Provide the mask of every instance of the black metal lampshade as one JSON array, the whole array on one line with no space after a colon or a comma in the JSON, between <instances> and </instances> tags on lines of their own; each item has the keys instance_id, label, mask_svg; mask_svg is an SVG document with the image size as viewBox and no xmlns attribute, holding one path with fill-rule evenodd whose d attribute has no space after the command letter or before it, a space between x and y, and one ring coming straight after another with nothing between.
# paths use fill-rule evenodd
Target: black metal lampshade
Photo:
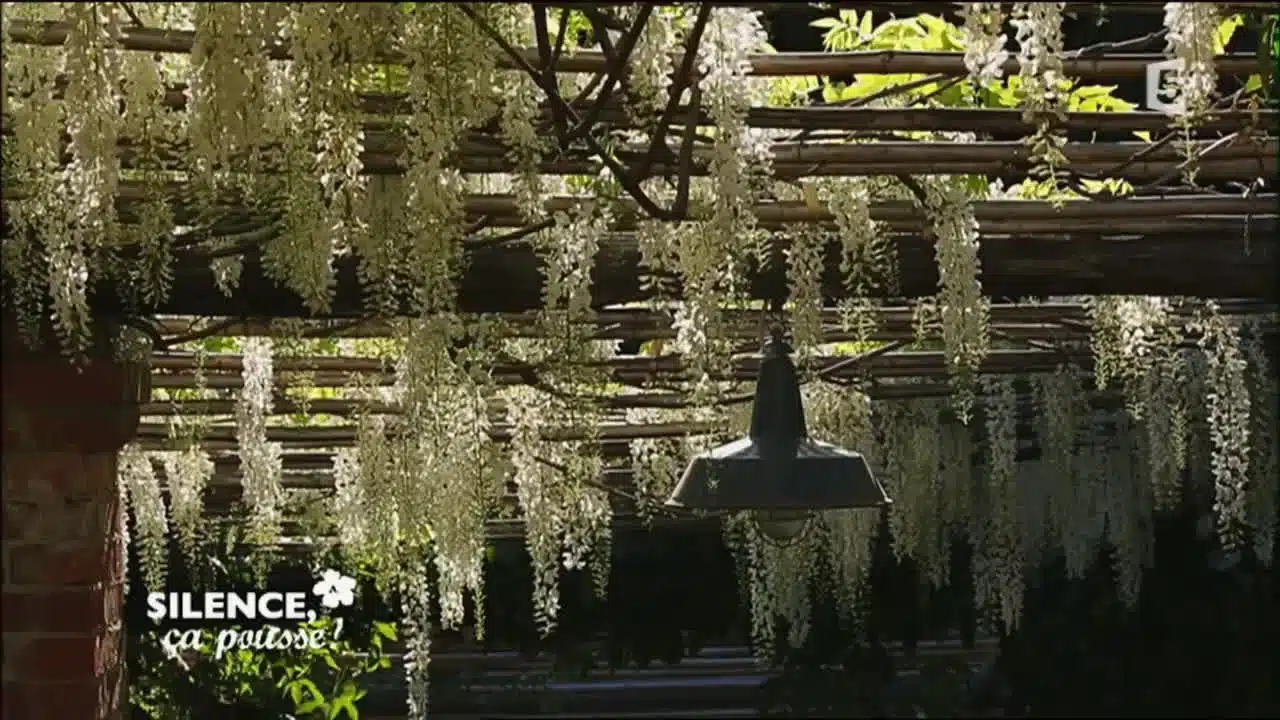
<instances>
[{"instance_id":1,"label":"black metal lampshade","mask_svg":"<svg viewBox=\"0 0 1280 720\"><path fill-rule=\"evenodd\" d=\"M789 358L790 348L775 334L766 345L759 372L749 436L711 450L693 459L668 501L667 506L706 510L808 510L881 507L891 502L861 454L808 438L796 369Z\"/></svg>"}]
</instances>

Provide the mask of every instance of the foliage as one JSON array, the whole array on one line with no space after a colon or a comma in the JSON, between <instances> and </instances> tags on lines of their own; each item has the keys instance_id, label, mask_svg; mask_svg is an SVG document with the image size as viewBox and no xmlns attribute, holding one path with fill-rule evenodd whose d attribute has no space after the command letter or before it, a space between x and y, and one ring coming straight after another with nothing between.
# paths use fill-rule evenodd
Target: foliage
<instances>
[{"instance_id":1,"label":"foliage","mask_svg":"<svg viewBox=\"0 0 1280 720\"><path fill-rule=\"evenodd\" d=\"M1115 593L1104 549L1092 571L1083 579L1066 581L1059 566L1049 566L1036 579L1028 597L1027 624L1004 642L998 668L1010 691L1009 709L1035 717L1076 715L1126 717L1186 716L1265 717L1280 712L1280 688L1275 681L1280 669L1271 639L1277 631L1274 609L1279 575L1248 558L1228 567L1208 536L1195 530L1196 519L1187 513L1172 513L1158 521L1156 563L1149 569L1137 611L1128 611Z\"/></svg>"},{"instance_id":2,"label":"foliage","mask_svg":"<svg viewBox=\"0 0 1280 720\"><path fill-rule=\"evenodd\" d=\"M128 620L129 638L130 701L140 716L154 720L213 720L224 717L311 720L358 720L360 701L367 695L366 680L391 666L385 643L397 641L396 624L376 619L384 615L368 582L368 571L358 567L346 569L365 581L365 588L357 593L355 605L324 614L297 627L322 634L330 641L319 648L248 649L234 648L218 654L215 638L224 631L254 631L259 625L200 625L204 642L198 649L170 652L161 641L165 636L174 626L157 627L151 619L135 612ZM311 568L320 557L279 559L272 568L264 567L262 556L247 554L232 527L228 538L208 537L203 551L174 565L175 572L169 579L168 590L241 592L258 591L265 587L285 587L311 581ZM146 608L140 568L133 568L130 599L125 607Z\"/></svg>"},{"instance_id":3,"label":"foliage","mask_svg":"<svg viewBox=\"0 0 1280 720\"><path fill-rule=\"evenodd\" d=\"M1140 600L1134 606L1117 593L1112 559L1118 548L1103 545L1088 559L1088 571L1074 578L1062 556L1052 557L1028 579L1026 619L1016 631L1002 636L995 662L978 671L960 658L931 663L913 651L917 639L959 632L968 648L974 641L970 619L951 611L968 606L969 588L959 586L942 593L922 592L924 579L913 561L896 562L885 546L878 549L872 577L863 590L861 623L841 623L828 605L815 601L811 630L801 647L787 647L785 624L779 625L782 673L765 685L760 701L764 714L773 716L946 717L996 714L1009 717L1273 716L1280 708L1280 689L1274 681L1280 669L1271 640L1277 629L1273 608L1280 577L1248 554L1231 563L1189 512L1178 510L1157 519L1154 565L1145 570ZM914 658L922 665L918 682L907 681L884 646L891 640L904 640L901 657ZM968 571L968 547L956 546L953 573L962 578Z\"/></svg>"},{"instance_id":4,"label":"foliage","mask_svg":"<svg viewBox=\"0 0 1280 720\"><path fill-rule=\"evenodd\" d=\"M373 622L373 632L366 637L352 637L344 632L340 640L319 649L254 650L234 649L217 658L211 642L206 642L198 651L178 657L170 656L160 643L161 631L153 631L131 638L129 663L134 677L130 684L130 703L154 720L199 720L232 717L243 718L315 720L359 719L358 702L368 693L359 683L364 676L390 667L390 660L383 652L383 642L397 639L393 624ZM301 627L333 634L337 620L324 616ZM238 627L218 628L232 630L244 629Z\"/></svg>"},{"instance_id":5,"label":"foliage","mask_svg":"<svg viewBox=\"0 0 1280 720\"><path fill-rule=\"evenodd\" d=\"M839 17L826 17L813 22L813 26L825 29L824 43L828 50L837 51L867 50L952 51L964 49L961 28L943 18L928 14L876 22L872 11L860 15L855 10L840 10ZM903 91L904 103L908 105L925 101L941 107L1018 108L1025 93L1022 87L1023 79L1017 75L1010 76L978 86L969 78L954 82L942 79ZM924 75L862 74L849 83L825 79L822 84L824 101L845 102L856 101L891 88L909 85L927 79ZM1136 105L1114 95L1116 86L1080 86L1064 78L1068 109L1073 111L1120 112L1133 110Z\"/></svg>"},{"instance_id":6,"label":"foliage","mask_svg":"<svg viewBox=\"0 0 1280 720\"><path fill-rule=\"evenodd\" d=\"M829 50L944 51L963 54L966 78L899 73L773 80L752 73L752 56L772 51L760 15L750 7L690 6L552 9L537 3L5 3L5 23L63 21L64 42L50 46L47 32L3 35L5 98L5 294L28 337L51 318L65 351L86 351L96 288L114 286L128 311L160 307L174 292L175 268L208 270L231 295L249 258L313 314L331 311L341 267L356 274L364 312L385 319L408 312L383 342L319 341L277 326L265 337L198 340L197 367L209 353L239 352L239 392L208 387L200 368L193 384L156 398L231 406L247 540L270 552L291 522L279 425L341 424L355 444L333 450L334 494L324 502L346 560L366 562L382 590L403 604L412 715L424 714L431 631L486 626L487 527L510 485L523 520L536 632L553 637L572 591L607 597L615 558L612 489L599 483L608 461L599 441L619 388L604 370L620 350L597 337L596 267L621 220L633 228L646 295L671 314L672 342L645 349L678 353L686 376L669 389L681 402L628 411L631 422L699 423L707 433L635 440L627 454L651 505L690 456L744 429L728 309L749 306L746 278L787 266L769 302L783 312L802 362L822 346L829 252L838 246L841 319L865 348L874 297L895 297L897 235L880 203L911 203L931 244L940 287L914 300L919 341L941 346L954 399L873 400L870 384L806 386L815 432L864 451L897 500L881 529L867 513L823 512L803 548L771 548L741 514L725 522L727 542L737 553L757 651L805 645L814 577L834 576L823 596L851 615L869 571L872 539L939 589L951 584L957 538L968 539L973 609L1011 633L1022 619L1026 585L1048 548L1066 555L1068 575L1081 576L1098 544L1111 546L1118 595L1132 607L1141 597L1153 515L1173 505L1181 472L1212 497L1223 543L1268 558L1275 527L1274 419L1261 411L1274 392L1259 345L1213 304L1162 298L1091 299L1092 347L1057 347L1069 360L1058 373L1029 381L978 377L993 347L976 202L985 198L1107 200L1135 189L1114 178L1076 178L1066 169L1064 112L1129 110L1110 85L1082 86L1063 76L1065 3L972 4L961 27L933 14L884 20L849 10L819 21ZM767 103L794 104L818 87L826 103L848 106L1018 108L1026 125L1024 181L1011 188L975 174L804 179L775 173L775 147L810 136L754 123ZM121 452L120 485L137 532L146 585L164 586L170 529L188 561L196 554L203 501L217 467L206 420L170 419L168 440L152 437ZM535 338L456 313L462 269L477 247L524 243L542 270L541 306L530 320ZM1189 107L1175 131L1188 134L1207 113L1218 85L1213 56L1240 24L1206 3L1168 3L1164 20ZM211 685L237 685L256 668L290 699L338 714L354 696L339 676L314 684L291 672L239 657ZM307 354L362 354L383 370L326 390L309 389L308 373L278 372L284 360ZM621 25L637 44L625 73L556 73L549 58L619 41ZM778 233L757 215L758 205L798 202L835 220ZM124 23L169 29L187 55L120 50ZM1021 401L1036 403L1043 460L1018 463ZM912 132L822 141L833 146L882 138L973 143L973 133ZM570 116L620 106L629 123L604 132ZM1094 413L1086 400L1111 380L1126 407ZM349 400L350 418L309 413L308 401ZM1006 19L1015 29L1018 73L1005 76ZM707 120L663 118L686 94ZM510 205L503 218L474 211L477 192ZM673 72L696 33L695 74ZM543 173L546 161L586 164L571 176ZM518 368L522 387L499 384L493 368ZM1073 358L1092 351L1097 371L1085 381ZM537 48L537 68L514 48ZM464 159L502 170L469 172ZM590 583L561 584L582 569Z\"/></svg>"}]
</instances>

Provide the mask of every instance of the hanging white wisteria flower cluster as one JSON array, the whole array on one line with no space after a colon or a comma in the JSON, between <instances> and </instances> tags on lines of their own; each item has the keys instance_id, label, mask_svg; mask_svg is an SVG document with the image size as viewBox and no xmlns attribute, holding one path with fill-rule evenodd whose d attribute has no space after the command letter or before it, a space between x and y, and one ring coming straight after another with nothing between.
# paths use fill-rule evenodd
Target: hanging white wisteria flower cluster
<instances>
[{"instance_id":1,"label":"hanging white wisteria flower cluster","mask_svg":"<svg viewBox=\"0 0 1280 720\"><path fill-rule=\"evenodd\" d=\"M265 275L316 315L333 310L341 267L354 267L365 311L389 322L391 338L370 353L385 362L327 397L306 381L287 391L285 366L304 339L241 338L239 377L210 390L199 369L192 396L235 420L215 456L205 423L169 418L170 438L145 437L121 451L118 477L145 583L164 584L168 535L192 558L209 538L202 519L215 470L231 463L240 477L245 539L257 548L277 547L291 525L283 428L313 399L331 401L346 447L331 447L333 492L323 505L343 558L365 566L403 603L412 715L425 714L431 631L483 623L487 523L504 510L519 515L533 568L533 610L541 632L560 622L562 572L586 568L603 594L609 577L615 505L626 499L651 521L689 458L746 423L750 405L721 403L744 390L733 357L755 342L732 323L743 308L760 309L747 280L776 271L782 309L801 361L832 351L827 269L838 260L841 333L865 344L877 335L875 298L897 296L899 222L880 214L911 186L939 276L937 295L916 301L921 328L939 335L954 398L878 399L867 385L840 386L808 374L804 390L814 435L863 452L896 501L886 515L894 554L915 560L930 585L950 582L953 544L971 542L977 600L1005 630L1018 627L1025 582L1047 557L1061 552L1073 577L1082 576L1104 542L1112 549L1121 597L1134 603L1153 552L1150 513L1196 497L1187 484L1211 489L1224 543L1249 544L1268 562L1275 536L1276 391L1261 336L1210 306L1191 321L1180 300L1124 297L1093 301L1094 367L1072 359L1030 384L982 375L993 343L972 177L868 178L794 179L775 168L775 147L803 144L788 131L758 127L770 87L751 59L770 50L760 13L748 7L659 6L647 15L626 68L568 79L551 67L580 51L587 25L618 45L625 34L574 9L545 8L545 20L574 26L540 49L534 6L516 3L4 3L4 21L62 22L67 39L58 47L4 39L5 297L30 338L50 319L68 351L89 348L92 292L115 285L127 310L161 307L188 277L183 262L198 261L228 297ZM855 622L880 516L844 510L819 513L797 545L774 547L742 516L725 522L725 537L738 554L756 647L768 652L781 614L796 644L809 632L810 584L834 592L845 619ZM1064 3L1014 3L1013 20L1033 164L1055 177L1062 158ZM526 282L534 270L496 273L476 290L462 269L496 247L537 262L540 301L534 312L493 328L460 311L459 296ZM1204 34L1216 16L1196 3L1169 3L1170 53L1183 60L1183 93L1194 113L1207 109L1216 81ZM601 268L637 256L651 310L666 313L660 340L605 321ZM976 86L1000 81L1009 55L1001 3L969 3L964 9L965 68ZM617 341L650 338L642 352L681 369L669 387L622 387ZM603 429L621 422L694 428L638 440L606 458ZM141 22L133 38L171 28L163 47L190 40L189 53L123 50L124 24ZM630 179L617 163L670 168L688 144L695 178L666 169ZM782 232L760 218L764 202L813 222ZM704 119L680 130L657 126L663 113L697 104ZM631 466L634 486L621 492L600 479L614 461ZM632 129L575 126L588 112L629 119ZM1123 407L1094 410L1094 389L1122 393ZM676 77L693 35L692 77ZM630 395L671 396L650 406L619 401ZM546 168L588 166L580 176ZM640 192L662 211L645 214ZM641 9L613 16L624 27ZM666 147L636 149L663 136ZM1041 457L1024 460L1031 439Z\"/></svg>"},{"instance_id":2,"label":"hanging white wisteria flower cluster","mask_svg":"<svg viewBox=\"0 0 1280 720\"><path fill-rule=\"evenodd\" d=\"M249 537L252 542L269 543L278 538L281 518L282 489L280 485L282 448L279 443L268 441L267 417L272 413L274 380L272 362L272 346L270 340L259 338L249 338L243 344L243 388L236 406L236 431L240 454L245 503L249 516Z\"/></svg>"},{"instance_id":3,"label":"hanging white wisteria flower cluster","mask_svg":"<svg viewBox=\"0 0 1280 720\"><path fill-rule=\"evenodd\" d=\"M1175 83L1184 111L1178 117L1193 123L1202 117L1210 108L1216 92L1218 79L1215 64L1215 45L1220 19L1218 4L1211 2L1169 2L1164 4L1164 24L1167 30L1166 51L1177 63Z\"/></svg>"},{"instance_id":4,"label":"hanging white wisteria flower cluster","mask_svg":"<svg viewBox=\"0 0 1280 720\"><path fill-rule=\"evenodd\" d=\"M842 325L855 329L859 338L869 338L875 327L875 301L871 299L875 291L882 288L892 293L897 274L895 247L884 227L871 217L870 206L871 190L868 183L857 179L828 180L819 187L820 198L825 196L827 208L833 216L840 247L840 267L845 294L839 305Z\"/></svg>"},{"instance_id":5,"label":"hanging white wisteria flower cluster","mask_svg":"<svg viewBox=\"0 0 1280 720\"><path fill-rule=\"evenodd\" d=\"M1012 20L1019 46L1018 58L1022 92L1021 103L1026 120L1035 125L1036 132L1026 140L1035 169L1048 181L1051 188L1057 188L1059 167L1067 161L1062 151L1067 136L1059 129L1066 118L1067 98L1070 82L1063 74L1062 57L1064 46L1063 22L1066 2L1020 2L1014 4Z\"/></svg>"},{"instance_id":6,"label":"hanging white wisteria flower cluster","mask_svg":"<svg viewBox=\"0 0 1280 720\"><path fill-rule=\"evenodd\" d=\"M983 295L980 278L979 241L978 226L967 189L961 179L948 177L929 178L925 185L926 207L933 230L941 290L936 299L936 308L946 355L946 364L954 382L957 409L966 420L972 397L974 379L989 350L989 302Z\"/></svg>"},{"instance_id":7,"label":"hanging white wisteria flower cluster","mask_svg":"<svg viewBox=\"0 0 1280 720\"><path fill-rule=\"evenodd\" d=\"M1069 577L1080 578L1093 567L1100 549L1110 547L1118 595L1131 606L1138 601L1144 571L1155 561L1152 517L1167 480L1152 473L1173 447L1154 443L1150 425L1170 413L1165 403L1208 405L1205 430L1212 436L1212 454L1202 458L1206 475L1184 450L1177 470L1191 497L1216 493L1213 511L1223 524L1224 542L1237 542L1249 535L1259 559L1270 563L1277 506L1275 470L1277 440L1275 383L1254 373L1268 369L1252 332L1235 341L1239 329L1212 311L1198 321L1206 325L1204 350L1192 349L1210 369L1208 381L1175 400L1164 394L1149 397L1140 418L1124 408L1092 408L1081 369L1068 365L1053 374L1036 377L1030 395L1016 389L1020 378L984 376L978 410L986 419L980 426L957 423L949 406L936 398L876 401L837 386L810 386L804 391L812 433L863 452L895 501L889 512L890 541L897 556L916 560L925 580L937 586L950 582L950 546L959 538L973 544L972 568L975 600L997 628L1014 630L1021 619L1024 586L1038 566L1063 555ZM832 591L844 617L857 622L857 595L865 581L879 514L854 510L822 513L817 528L792 547L774 548L745 521L726 525L726 538L737 553L752 612L752 641L766 654L772 648L776 618L787 619L792 643L801 642L808 620L808 601L792 595L793 588L814 586ZM813 575L815 557L831 557L833 577ZM1030 439L1040 458L1023 459ZM1250 362L1241 362L1241 347L1249 347Z\"/></svg>"},{"instance_id":8,"label":"hanging white wisteria flower cluster","mask_svg":"<svg viewBox=\"0 0 1280 720\"><path fill-rule=\"evenodd\" d=\"M958 10L964 22L962 27L965 49L965 66L976 88L984 87L987 83L1003 79L1004 66L1009 57L1006 47L1007 39L1004 33L1005 14L1001 3L985 2L963 3Z\"/></svg>"}]
</instances>

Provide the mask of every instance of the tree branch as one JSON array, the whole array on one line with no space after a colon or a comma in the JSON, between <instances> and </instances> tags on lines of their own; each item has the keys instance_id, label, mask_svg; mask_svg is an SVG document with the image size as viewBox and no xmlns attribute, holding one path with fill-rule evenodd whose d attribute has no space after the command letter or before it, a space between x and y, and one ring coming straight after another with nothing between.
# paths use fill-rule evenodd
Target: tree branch
<instances>
[{"instance_id":1,"label":"tree branch","mask_svg":"<svg viewBox=\"0 0 1280 720\"><path fill-rule=\"evenodd\" d=\"M555 76L555 62L549 37L545 5L541 3L532 3L536 42L540 63L540 83L545 87L554 85L556 81ZM568 148L567 140L568 128L563 109L560 105L553 103L550 108L552 116L552 123L561 148ZM560 30L565 27L563 21Z\"/></svg>"},{"instance_id":2,"label":"tree branch","mask_svg":"<svg viewBox=\"0 0 1280 720\"><path fill-rule=\"evenodd\" d=\"M687 40L682 63L672 81L668 102L654 130L654 134L647 152L637 171L637 177L646 179L660 152L666 150L665 139L668 128L674 116L685 87L693 81L694 68L701 39L712 10L710 3L702 3Z\"/></svg>"},{"instance_id":3,"label":"tree branch","mask_svg":"<svg viewBox=\"0 0 1280 720\"><path fill-rule=\"evenodd\" d=\"M622 38L615 52L612 47L599 12L588 9L583 11L596 27L602 49L610 60L608 73L595 102L577 125L568 134L569 143L591 130L598 119L606 104L612 96L614 87L621 81L634 48L654 8L650 5L644 5L640 8L638 17Z\"/></svg>"},{"instance_id":4,"label":"tree branch","mask_svg":"<svg viewBox=\"0 0 1280 720\"><path fill-rule=\"evenodd\" d=\"M532 67L514 47L468 5L461 4L457 7L471 19L487 35L494 40L514 63L535 79L554 108L558 107L572 121L577 123L581 121L573 110L560 95L553 78L551 82L544 82L542 75L537 69ZM584 134L584 139L593 153L609 168L618 182L645 212L656 219L673 219L668 211L663 209L655 203L644 193L639 184L621 164L599 144L592 134L589 132Z\"/></svg>"}]
</instances>

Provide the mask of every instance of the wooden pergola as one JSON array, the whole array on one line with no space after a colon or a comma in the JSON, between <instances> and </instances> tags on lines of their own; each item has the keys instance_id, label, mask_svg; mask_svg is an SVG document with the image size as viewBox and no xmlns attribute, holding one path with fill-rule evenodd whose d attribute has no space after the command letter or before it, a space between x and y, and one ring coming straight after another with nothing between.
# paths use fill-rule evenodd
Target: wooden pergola
<instances>
[{"instance_id":1,"label":"wooden pergola","mask_svg":"<svg viewBox=\"0 0 1280 720\"><path fill-rule=\"evenodd\" d=\"M313 315L298 295L273 281L264 267L263 246L281 232L282 212L269 201L229 192L207 207L194 202L189 184L173 179L158 190L174 209L170 292L146 301L120 283L92 287L90 301L96 317L144 328L156 343L142 382L137 367L96 360L86 375L48 353L28 351L6 327L4 374L6 431L6 526L20 529L5 539L5 604L25 625L5 621L6 716L49 717L119 718L120 658L94 649L119 636L119 608L104 610L122 580L114 452L129 440L145 451L183 447L175 429L199 421L198 441L216 465L205 505L211 515L226 516L242 496L235 413L244 367L241 354L194 352L193 343L212 336L361 339L393 335L395 318L370 316L356 257L335 256L331 303L324 315ZM1275 178L1280 161L1279 110L1235 91L1191 130L1171 129L1169 117L1153 111L1065 111L1051 126L1067 136L1060 170L1075 200L977 200L982 291L990 300L991 351L980 373L1023 376L1054 371L1066 363L1090 372L1093 326L1081 296L1162 296L1214 301L1227 316L1275 321L1280 243ZM626 410L690 408L688 359L660 348L675 337L671 305L659 305L644 276L638 227L647 221L694 222L700 218L683 207L663 207L641 189L644 180L665 177L682 188L710 172L712 147L696 128L713 124L704 108L682 104L680 90L695 80L693 49L675 58L672 94L646 144L623 136L636 127L619 91L628 61L630 26L594 3L580 4L598 26L615 30L605 47L561 55L543 27L541 47L517 48L496 37L492 49L503 71L533 76L543 91L539 122L564 143L540 159L536 170L547 176L596 176L607 168L621 188L591 273L593 339L618 341L624 351L596 366L626 390L602 399L604 424L598 430L607 487L621 522L634 522L629 444L634 440L723 434L722 425L689 421L628 423ZM1035 173L1035 161L1023 139L1034 126L1020 109L974 109L863 100L749 108L746 125L770 132L774 179L798 188L830 178L889 179L922 175L970 175L1015 184ZM876 400L950 395L946 352L923 348L913 320L914 300L936 294L940 284L933 232L917 201L878 200L869 209L896 251L896 278L866 292L879 305L870 335L844 328L835 306L848 295L834 238L825 251L821 353L805 366L812 382L855 383ZM340 396L355 380L363 386L390 386L396 375L387 358L341 353L277 356L274 415L323 415L324 421L299 426L273 418L266 439L284 447L282 484L289 490L331 491L334 451L356 443L353 416L397 414L396 404ZM468 194L456 310L465 317L501 322L510 337L536 337L544 287L542 260L527 238L548 225L523 217L512 194ZM749 58L755 78L909 73L939 84L967 75L964 52L776 52ZM394 177L404 172L404 118L413 111L406 92L360 93L362 175ZM1158 35L1064 52L1063 74L1094 85L1141 78L1163 56ZM465 175L509 174L518 170L495 122L469 129L449 163ZM798 228L831 229L836 219L824 205L809 200L768 199L753 206L759 226L781 237ZM724 312L728 335L739 347L722 380L750 383L759 360L747 356L759 339L765 311L750 305ZM187 55L197 43L195 31L126 23L114 40L129 54ZM7 21L5 44L59 48L69 37L66 22ZM115 208L123 224L137 223L157 187L127 178L117 185ZM743 301L777 298L787 287L785 262L750 275ZM540 386L544 368L514 360L488 368L497 386ZM1258 54L1229 52L1215 59L1220 78L1267 73ZM874 12L940 12L933 3L833 3ZM160 104L176 114L188 110L189 86L170 84ZM592 77L576 98L547 90L569 73ZM510 440L503 404L490 403L492 441ZM228 292L211 261L239 260L239 282ZM1084 190L1086 182L1125 181L1133 190L1124 196ZM122 169L137 169L141 152L125 138L117 150ZM300 399L287 393L290 383L331 390L332 398ZM177 143L159 154L168 172L181 170L185 148ZM75 663L76 687L50 684L59 664ZM1112 13L1158 14L1159 3L1109 5ZM558 195L545 200L546 215L578 205L581 197ZM1090 141L1090 137L1146 132L1152 141ZM1268 3L1237 3L1224 9L1254 15L1271 10ZM267 48L272 60L289 61L294 51L282 40ZM4 203L31 198L20 184L5 183ZM493 536L519 535L518 522L493 522ZM851 341L875 344L852 353L830 348ZM387 50L378 61L402 65L406 57ZM397 296L400 314L411 313L408 291ZM1115 394L1100 393L1094 404L1116 406ZM948 133L973 133L972 139L939 139ZM551 433L553 440L581 440L572 433ZM1198 185L1181 181L1193 165ZM174 398L198 388L200 399ZM1068 3L1086 13L1095 3Z\"/></svg>"}]
</instances>

